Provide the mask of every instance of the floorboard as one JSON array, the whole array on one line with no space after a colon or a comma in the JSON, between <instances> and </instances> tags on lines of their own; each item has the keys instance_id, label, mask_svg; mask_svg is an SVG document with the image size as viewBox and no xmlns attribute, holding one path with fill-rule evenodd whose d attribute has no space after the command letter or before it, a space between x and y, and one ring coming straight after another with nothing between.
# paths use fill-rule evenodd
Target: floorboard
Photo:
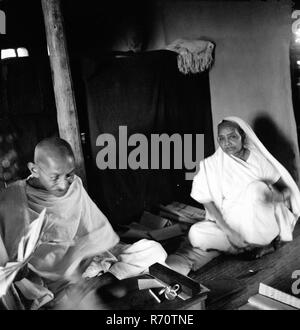
<instances>
[{"instance_id":1,"label":"floorboard","mask_svg":"<svg viewBox=\"0 0 300 330\"><path fill-rule=\"evenodd\" d=\"M196 272L189 273L189 276L203 284L211 290L207 302L207 309L236 309L247 302L248 298L258 292L259 283L262 282L275 288L291 294L291 287L293 282L292 275L293 272L300 269L300 223L298 223L294 232L294 238L292 242L286 243L276 251L257 260L249 261L240 260L234 256L220 256L209 263ZM257 274L251 275L250 270L254 271L258 270Z\"/></svg>"}]
</instances>

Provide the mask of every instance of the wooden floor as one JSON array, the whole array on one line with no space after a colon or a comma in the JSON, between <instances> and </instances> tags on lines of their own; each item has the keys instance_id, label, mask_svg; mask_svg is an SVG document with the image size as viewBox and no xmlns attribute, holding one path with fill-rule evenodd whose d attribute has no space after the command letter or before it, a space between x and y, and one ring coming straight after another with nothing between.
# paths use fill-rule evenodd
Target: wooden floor
<instances>
[{"instance_id":1,"label":"wooden floor","mask_svg":"<svg viewBox=\"0 0 300 330\"><path fill-rule=\"evenodd\" d=\"M191 272L188 276L204 285L210 289L205 304L207 310L224 310L237 309L246 303L249 297L258 293L258 287L261 282L288 293L292 293L291 288L293 282L292 273L296 270L300 270L300 221L295 229L293 241L285 244L275 251L257 260L249 261L242 260L235 256L220 256L209 263L196 272ZM191 299L185 302L179 299L172 301L166 301L160 304L156 302L146 290L140 291L136 289L131 292L122 298L119 298L104 304L97 305L95 309L132 310L155 310L164 309L168 310L191 309L199 309L199 298ZM259 271L251 276L251 272Z\"/></svg>"},{"instance_id":2,"label":"wooden floor","mask_svg":"<svg viewBox=\"0 0 300 330\"><path fill-rule=\"evenodd\" d=\"M213 260L196 272L189 273L189 276L208 287L211 291L207 300L207 309L215 310L220 309L236 309L247 302L248 298L258 292L259 283L261 282L288 293L292 293L291 288L292 284L295 279L292 279L292 273L296 270L300 270L300 223L298 222L294 232L294 241L285 244L276 251L257 260L249 261L240 260L236 257L232 256L221 256ZM246 277L252 273L251 271L259 270L256 274Z\"/></svg>"}]
</instances>

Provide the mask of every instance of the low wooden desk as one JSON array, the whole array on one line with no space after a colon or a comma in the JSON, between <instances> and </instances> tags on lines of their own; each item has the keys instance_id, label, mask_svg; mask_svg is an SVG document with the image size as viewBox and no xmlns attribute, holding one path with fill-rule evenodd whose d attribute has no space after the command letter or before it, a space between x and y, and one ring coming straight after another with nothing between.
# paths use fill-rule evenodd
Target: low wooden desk
<instances>
[{"instance_id":1,"label":"low wooden desk","mask_svg":"<svg viewBox=\"0 0 300 330\"><path fill-rule=\"evenodd\" d=\"M130 291L124 296L122 298L104 299L97 291L100 282L98 278L93 278L85 282L78 287L74 286L73 291L70 291L66 299L58 307L58 309L73 309L78 310L82 309L105 310L204 310L207 297L207 293L202 293L186 300L183 300L178 297L171 301L166 299L165 300L163 294L161 297L161 303L157 302L153 296L150 293L148 289L140 290L136 288ZM142 275L131 279L135 280L142 279L150 279L150 275Z\"/></svg>"},{"instance_id":2,"label":"low wooden desk","mask_svg":"<svg viewBox=\"0 0 300 330\"><path fill-rule=\"evenodd\" d=\"M118 310L204 310L207 297L207 293L200 294L186 300L183 300L178 297L171 301L163 298L161 303L157 302L153 296L152 297L147 288L144 290L135 290L128 293L125 297L111 301L110 305L111 309ZM151 278L145 274L143 277L137 277L140 278Z\"/></svg>"},{"instance_id":3,"label":"low wooden desk","mask_svg":"<svg viewBox=\"0 0 300 330\"><path fill-rule=\"evenodd\" d=\"M235 256L221 256L213 260L203 267L198 271L189 273L189 277L202 284L211 290L207 295L194 297L187 300L183 301L177 297L174 301L165 301L158 303L150 294L147 290L138 290L132 291L122 298L111 301L107 304L103 305L99 304L95 309L128 310L201 310L205 309L212 310L224 310L237 309L246 303L249 298L257 293L260 282L292 295L291 289L292 283L296 280L291 278L293 272L300 269L300 224L299 222L294 231L294 240L285 244L276 251L257 260L249 261L241 260ZM97 278L90 280L94 289L97 287ZM249 270L255 271L258 270L253 276Z\"/></svg>"}]
</instances>

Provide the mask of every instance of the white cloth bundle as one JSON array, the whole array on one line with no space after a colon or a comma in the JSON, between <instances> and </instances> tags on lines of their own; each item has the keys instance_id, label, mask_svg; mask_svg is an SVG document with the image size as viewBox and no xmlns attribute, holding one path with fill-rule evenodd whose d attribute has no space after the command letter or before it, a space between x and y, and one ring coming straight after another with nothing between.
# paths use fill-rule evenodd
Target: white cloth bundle
<instances>
[{"instance_id":1,"label":"white cloth bundle","mask_svg":"<svg viewBox=\"0 0 300 330\"><path fill-rule=\"evenodd\" d=\"M185 74L192 73L198 73L206 70L212 65L213 61L213 55L214 45L212 42L203 40L190 40L178 39L173 42L166 47L166 49L178 53L177 62L179 71Z\"/></svg>"}]
</instances>

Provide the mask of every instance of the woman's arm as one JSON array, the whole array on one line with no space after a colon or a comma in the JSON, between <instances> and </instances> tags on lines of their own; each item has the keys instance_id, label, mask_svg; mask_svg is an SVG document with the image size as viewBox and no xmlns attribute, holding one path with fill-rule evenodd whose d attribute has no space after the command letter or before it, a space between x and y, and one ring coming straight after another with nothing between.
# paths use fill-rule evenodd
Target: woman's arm
<instances>
[{"instance_id":1,"label":"woman's arm","mask_svg":"<svg viewBox=\"0 0 300 330\"><path fill-rule=\"evenodd\" d=\"M278 181L273 184L270 185L273 187L272 192L272 196L269 195L265 197L267 202L272 202L279 203L284 202L288 200L291 194L290 190L286 185L282 179L281 176Z\"/></svg>"},{"instance_id":2,"label":"woman's arm","mask_svg":"<svg viewBox=\"0 0 300 330\"><path fill-rule=\"evenodd\" d=\"M288 199L289 198L291 193L289 188L286 185L281 177L280 177L278 181L273 185L277 191L281 193L284 201Z\"/></svg>"}]
</instances>

